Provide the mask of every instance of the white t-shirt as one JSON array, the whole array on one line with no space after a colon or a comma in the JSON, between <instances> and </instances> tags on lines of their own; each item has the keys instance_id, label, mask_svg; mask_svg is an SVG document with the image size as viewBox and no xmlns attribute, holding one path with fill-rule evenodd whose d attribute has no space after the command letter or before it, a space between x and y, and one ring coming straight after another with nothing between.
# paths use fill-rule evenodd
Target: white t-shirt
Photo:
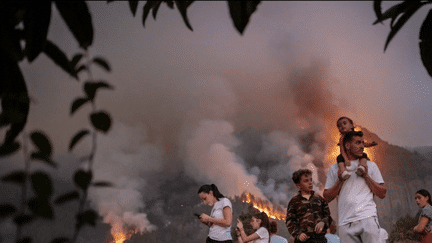
<instances>
[{"instance_id":1,"label":"white t-shirt","mask_svg":"<svg viewBox=\"0 0 432 243\"><path fill-rule=\"evenodd\" d=\"M263 227L261 227L254 233L257 233L260 237L260 239L257 239L253 241L250 242L253 243L269 243L269 233L267 229Z\"/></svg>"},{"instance_id":2,"label":"white t-shirt","mask_svg":"<svg viewBox=\"0 0 432 243\"><path fill-rule=\"evenodd\" d=\"M213 224L210 228L208 237L214 240L221 241L232 240L231 233L231 227L223 227L219 225ZM211 214L210 216L216 218L223 218L223 208L228 207L232 209L232 205L228 198L220 198L214 205L212 209Z\"/></svg>"},{"instance_id":3,"label":"white t-shirt","mask_svg":"<svg viewBox=\"0 0 432 243\"><path fill-rule=\"evenodd\" d=\"M377 215L376 205L373 199L373 193L366 183L363 177L361 177L354 173L353 172L349 178L343 184L338 197L338 211L339 219L338 221L340 226L356 221ZM335 185L338 179L338 171L339 169L337 164L333 164L330 168L326 179L325 189L329 189ZM373 180L379 184L384 182L384 181L377 165L371 161L367 161L368 173ZM359 161L354 159L351 163L356 170L358 167Z\"/></svg>"}]
</instances>

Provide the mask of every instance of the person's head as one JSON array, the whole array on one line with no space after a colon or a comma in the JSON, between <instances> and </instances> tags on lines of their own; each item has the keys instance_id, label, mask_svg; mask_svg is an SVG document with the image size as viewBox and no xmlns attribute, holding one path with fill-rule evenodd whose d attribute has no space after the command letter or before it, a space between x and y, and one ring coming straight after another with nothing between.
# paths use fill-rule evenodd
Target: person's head
<instances>
[{"instance_id":1,"label":"person's head","mask_svg":"<svg viewBox=\"0 0 432 243\"><path fill-rule=\"evenodd\" d=\"M327 230L327 233L334 234L336 234L337 228L336 229L336 224L334 220L332 220L332 222Z\"/></svg>"},{"instance_id":2,"label":"person's head","mask_svg":"<svg viewBox=\"0 0 432 243\"><path fill-rule=\"evenodd\" d=\"M199 188L198 193L199 196L203 203L209 206L213 206L219 199L224 197L219 191L216 185L212 184L210 185L204 185Z\"/></svg>"},{"instance_id":3,"label":"person's head","mask_svg":"<svg viewBox=\"0 0 432 243\"><path fill-rule=\"evenodd\" d=\"M346 117L340 117L337 121L337 127L340 133L343 134L348 133L346 132L352 131L354 130L354 126L353 122L350 118Z\"/></svg>"},{"instance_id":4,"label":"person's head","mask_svg":"<svg viewBox=\"0 0 432 243\"><path fill-rule=\"evenodd\" d=\"M252 216L251 223L252 228L254 229L258 229L261 227L263 227L267 229L268 231L269 227L269 219L266 213L265 212L261 212Z\"/></svg>"},{"instance_id":5,"label":"person's head","mask_svg":"<svg viewBox=\"0 0 432 243\"><path fill-rule=\"evenodd\" d=\"M270 221L269 226L269 233L272 234L277 234L278 229L277 226L277 222L275 221Z\"/></svg>"},{"instance_id":6,"label":"person's head","mask_svg":"<svg viewBox=\"0 0 432 243\"><path fill-rule=\"evenodd\" d=\"M364 150L364 144L363 133L360 131L351 131L347 133L346 133L343 139L343 145L348 156L349 157L353 159L357 159L362 157Z\"/></svg>"},{"instance_id":7,"label":"person's head","mask_svg":"<svg viewBox=\"0 0 432 243\"><path fill-rule=\"evenodd\" d=\"M302 193L309 193L313 190L312 173L309 169L301 169L294 172L292 178L294 182L299 189Z\"/></svg>"},{"instance_id":8,"label":"person's head","mask_svg":"<svg viewBox=\"0 0 432 243\"><path fill-rule=\"evenodd\" d=\"M418 191L417 191L415 196L415 200L418 206L422 208L428 205L432 205L431 199L431 195L430 194L427 190L423 189L422 189Z\"/></svg>"}]
</instances>

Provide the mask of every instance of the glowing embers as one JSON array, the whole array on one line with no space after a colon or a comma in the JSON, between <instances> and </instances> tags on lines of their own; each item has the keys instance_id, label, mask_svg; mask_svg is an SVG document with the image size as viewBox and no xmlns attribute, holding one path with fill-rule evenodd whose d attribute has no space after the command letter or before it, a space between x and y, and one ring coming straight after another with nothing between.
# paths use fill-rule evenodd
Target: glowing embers
<instances>
[{"instance_id":1,"label":"glowing embers","mask_svg":"<svg viewBox=\"0 0 432 243\"><path fill-rule=\"evenodd\" d=\"M137 233L136 230L130 229L123 229L123 227L119 226L113 226L111 229L112 242L110 243L125 243L123 242L130 239L132 235Z\"/></svg>"},{"instance_id":2,"label":"glowing embers","mask_svg":"<svg viewBox=\"0 0 432 243\"><path fill-rule=\"evenodd\" d=\"M274 207L269 201L254 197L252 194L248 193L243 193L241 196L242 202L246 202L247 203L252 204L252 206L262 212L264 212L271 218L279 220L284 220L286 216L286 210L285 210L280 207Z\"/></svg>"}]
</instances>

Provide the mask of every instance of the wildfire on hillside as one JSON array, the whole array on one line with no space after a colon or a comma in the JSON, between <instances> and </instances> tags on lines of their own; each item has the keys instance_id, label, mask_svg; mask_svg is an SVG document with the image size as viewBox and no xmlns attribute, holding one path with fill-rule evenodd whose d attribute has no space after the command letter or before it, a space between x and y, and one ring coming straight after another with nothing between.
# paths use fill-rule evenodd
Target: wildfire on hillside
<instances>
[{"instance_id":1,"label":"wildfire on hillside","mask_svg":"<svg viewBox=\"0 0 432 243\"><path fill-rule=\"evenodd\" d=\"M242 202L250 203L253 207L257 209L261 212L264 212L271 218L279 220L284 220L286 216L286 211L279 207L279 208L272 205L269 201L254 197L252 194L248 193L243 193L241 196Z\"/></svg>"},{"instance_id":2,"label":"wildfire on hillside","mask_svg":"<svg viewBox=\"0 0 432 243\"><path fill-rule=\"evenodd\" d=\"M123 242L130 239L132 235L137 233L136 231L131 229L127 230L126 230L122 227L117 227L113 226L111 229L111 233L112 239L111 243L125 243Z\"/></svg>"}]
</instances>

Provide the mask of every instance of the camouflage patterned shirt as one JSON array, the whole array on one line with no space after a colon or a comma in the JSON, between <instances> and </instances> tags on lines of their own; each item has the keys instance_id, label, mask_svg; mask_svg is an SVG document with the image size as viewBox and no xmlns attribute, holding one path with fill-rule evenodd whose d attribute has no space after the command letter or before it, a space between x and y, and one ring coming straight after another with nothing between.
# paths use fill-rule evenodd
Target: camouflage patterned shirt
<instances>
[{"instance_id":1,"label":"camouflage patterned shirt","mask_svg":"<svg viewBox=\"0 0 432 243\"><path fill-rule=\"evenodd\" d=\"M306 233L309 237L314 238L321 237L325 235L327 229L331 223L332 219L330 215L330 210L328 205L324 198L312 191L311 195L309 200L303 197L300 192L290 200L287 210L286 223L287 228L290 234L296 239L302 233ZM315 233L314 230L317 223L321 222L322 220L325 224L322 233L318 234Z\"/></svg>"}]
</instances>

